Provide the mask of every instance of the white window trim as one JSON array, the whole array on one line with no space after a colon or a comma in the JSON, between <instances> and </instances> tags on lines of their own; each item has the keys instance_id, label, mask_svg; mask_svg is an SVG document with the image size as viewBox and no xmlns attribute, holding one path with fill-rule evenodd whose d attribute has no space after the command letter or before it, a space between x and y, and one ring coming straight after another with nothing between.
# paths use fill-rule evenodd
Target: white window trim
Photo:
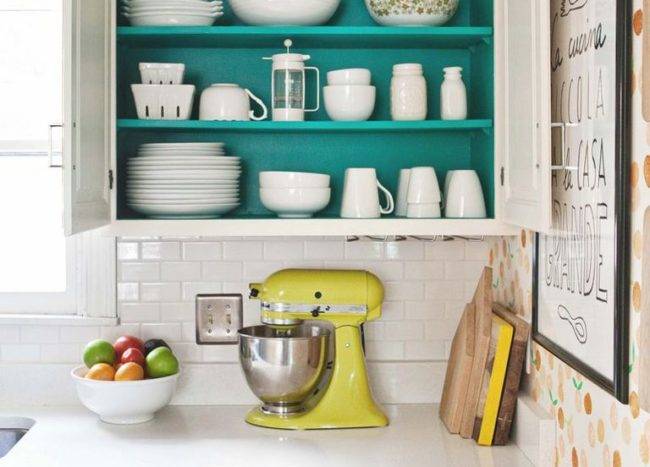
<instances>
[{"instance_id":1,"label":"white window trim","mask_svg":"<svg viewBox=\"0 0 650 467\"><path fill-rule=\"evenodd\" d=\"M0 294L0 324L32 323L43 321L43 323L60 324L64 322L68 324L117 324L116 293L116 242L114 237L107 237L92 231L76 235L68 239L72 251L68 254L69 279L74 281L74 285L68 289L68 293L52 294L27 293L21 294Z\"/></svg>"}]
</instances>

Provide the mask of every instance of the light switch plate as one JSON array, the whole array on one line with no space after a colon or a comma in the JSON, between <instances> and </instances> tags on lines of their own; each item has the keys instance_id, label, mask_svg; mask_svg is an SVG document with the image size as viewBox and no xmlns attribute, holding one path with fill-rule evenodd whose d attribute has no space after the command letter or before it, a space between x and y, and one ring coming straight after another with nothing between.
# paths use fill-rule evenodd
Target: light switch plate
<instances>
[{"instance_id":1,"label":"light switch plate","mask_svg":"<svg viewBox=\"0 0 650 467\"><path fill-rule=\"evenodd\" d=\"M235 344L239 341L237 331L241 328L243 320L243 300L241 294L198 294L196 297L196 340L197 344Z\"/></svg>"}]
</instances>

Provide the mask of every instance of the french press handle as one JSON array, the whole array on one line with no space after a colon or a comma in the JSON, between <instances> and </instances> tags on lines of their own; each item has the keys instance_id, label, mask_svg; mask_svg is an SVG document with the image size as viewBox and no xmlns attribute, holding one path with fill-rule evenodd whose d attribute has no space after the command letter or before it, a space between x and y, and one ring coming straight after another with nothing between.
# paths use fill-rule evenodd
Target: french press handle
<instances>
[{"instance_id":1,"label":"french press handle","mask_svg":"<svg viewBox=\"0 0 650 467\"><path fill-rule=\"evenodd\" d=\"M317 84L317 98L316 107L311 109L304 108L304 99L303 102L303 110L306 112L315 112L319 110L320 106L320 73L318 68L316 67L306 66L303 68L307 71L308 70L313 70L316 72Z\"/></svg>"}]
</instances>

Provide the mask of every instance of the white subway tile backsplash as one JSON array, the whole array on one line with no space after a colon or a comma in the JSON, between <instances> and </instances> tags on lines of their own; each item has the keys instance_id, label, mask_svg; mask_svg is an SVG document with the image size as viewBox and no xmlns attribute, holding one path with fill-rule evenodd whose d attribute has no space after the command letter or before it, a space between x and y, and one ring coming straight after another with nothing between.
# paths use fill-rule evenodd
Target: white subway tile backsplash
<instances>
[{"instance_id":1,"label":"white subway tile backsplash","mask_svg":"<svg viewBox=\"0 0 650 467\"><path fill-rule=\"evenodd\" d=\"M284 268L283 262L267 262L249 261L244 263L243 270L243 278L249 281L262 281L274 272Z\"/></svg>"},{"instance_id":2,"label":"white subway tile backsplash","mask_svg":"<svg viewBox=\"0 0 650 467\"><path fill-rule=\"evenodd\" d=\"M404 358L408 360L445 360L445 341L441 340L421 341L413 341L409 340L404 343Z\"/></svg>"},{"instance_id":3,"label":"white subway tile backsplash","mask_svg":"<svg viewBox=\"0 0 650 467\"><path fill-rule=\"evenodd\" d=\"M424 327L425 331L424 335L427 340L451 340L455 333L457 327L457 323L449 320L436 320L434 321L426 321Z\"/></svg>"},{"instance_id":4,"label":"white subway tile backsplash","mask_svg":"<svg viewBox=\"0 0 650 467\"><path fill-rule=\"evenodd\" d=\"M401 241L399 242L387 242L385 245L385 257L389 260L424 260L424 243L419 241Z\"/></svg>"},{"instance_id":5,"label":"white subway tile backsplash","mask_svg":"<svg viewBox=\"0 0 650 467\"><path fill-rule=\"evenodd\" d=\"M384 322L384 339L393 341L394 340L404 341L409 340L419 340L424 338L425 332L424 321L408 321L404 321Z\"/></svg>"},{"instance_id":6,"label":"white subway tile backsplash","mask_svg":"<svg viewBox=\"0 0 650 467\"><path fill-rule=\"evenodd\" d=\"M385 335L384 331L385 325L384 321L372 321L364 324L364 336L366 341L383 340Z\"/></svg>"},{"instance_id":7,"label":"white subway tile backsplash","mask_svg":"<svg viewBox=\"0 0 650 467\"><path fill-rule=\"evenodd\" d=\"M36 362L40 360L41 352L41 346L36 344L2 344L0 347L0 356L4 362Z\"/></svg>"},{"instance_id":8,"label":"white subway tile backsplash","mask_svg":"<svg viewBox=\"0 0 650 467\"><path fill-rule=\"evenodd\" d=\"M208 261L222 259L222 244L219 242L185 242L183 245L183 259L191 261L195 260L198 261Z\"/></svg>"},{"instance_id":9,"label":"white subway tile backsplash","mask_svg":"<svg viewBox=\"0 0 650 467\"><path fill-rule=\"evenodd\" d=\"M432 301L410 301L404 302L404 318L408 320L434 320L443 319L446 308L446 302L442 301Z\"/></svg>"},{"instance_id":10,"label":"white subway tile backsplash","mask_svg":"<svg viewBox=\"0 0 650 467\"><path fill-rule=\"evenodd\" d=\"M18 343L20 339L20 334L18 326L10 325L0 325L0 344L11 343Z\"/></svg>"},{"instance_id":11,"label":"white subway tile backsplash","mask_svg":"<svg viewBox=\"0 0 650 467\"><path fill-rule=\"evenodd\" d=\"M345 243L345 259L358 259L365 260L382 259L384 256L384 243L379 241L354 241Z\"/></svg>"},{"instance_id":12,"label":"white subway tile backsplash","mask_svg":"<svg viewBox=\"0 0 650 467\"><path fill-rule=\"evenodd\" d=\"M117 258L119 261L138 260L139 258L139 243L135 242L118 242L116 248L117 252Z\"/></svg>"},{"instance_id":13,"label":"white subway tile backsplash","mask_svg":"<svg viewBox=\"0 0 650 467\"><path fill-rule=\"evenodd\" d=\"M75 363L79 364L82 362L83 352L83 346L80 344L60 343L58 344L45 344L41 345L40 354L40 359L42 362L65 363Z\"/></svg>"},{"instance_id":14,"label":"white subway tile backsplash","mask_svg":"<svg viewBox=\"0 0 650 467\"><path fill-rule=\"evenodd\" d=\"M459 261L464 259L465 251L464 242L458 241L437 241L433 242L427 243L425 247L425 259L430 260L457 260Z\"/></svg>"},{"instance_id":15,"label":"white subway tile backsplash","mask_svg":"<svg viewBox=\"0 0 650 467\"><path fill-rule=\"evenodd\" d=\"M141 337L143 340L156 339L162 339L171 342L176 342L181 341L181 323L147 323L141 325Z\"/></svg>"},{"instance_id":16,"label":"white subway tile backsplash","mask_svg":"<svg viewBox=\"0 0 650 467\"><path fill-rule=\"evenodd\" d=\"M20 343L55 343L59 341L59 330L56 326L38 325L26 325L20 327Z\"/></svg>"},{"instance_id":17,"label":"white subway tile backsplash","mask_svg":"<svg viewBox=\"0 0 650 467\"><path fill-rule=\"evenodd\" d=\"M201 346L194 343L175 343L170 345L175 355L181 363L197 363L202 361L202 355Z\"/></svg>"},{"instance_id":18,"label":"white subway tile backsplash","mask_svg":"<svg viewBox=\"0 0 650 467\"><path fill-rule=\"evenodd\" d=\"M306 241L304 245L304 258L308 260L342 260L345 256L345 242L338 240L327 240L317 241Z\"/></svg>"},{"instance_id":19,"label":"white subway tile backsplash","mask_svg":"<svg viewBox=\"0 0 650 467\"><path fill-rule=\"evenodd\" d=\"M137 301L139 298L139 283L122 282L117 283L117 301Z\"/></svg>"},{"instance_id":20,"label":"white subway tile backsplash","mask_svg":"<svg viewBox=\"0 0 650 467\"><path fill-rule=\"evenodd\" d=\"M100 330L100 338L106 340L110 342L114 342L117 338L124 335L128 335L136 337L140 337L140 325L136 323L123 324L124 323L116 326L102 326Z\"/></svg>"},{"instance_id":21,"label":"white subway tile backsplash","mask_svg":"<svg viewBox=\"0 0 650 467\"><path fill-rule=\"evenodd\" d=\"M181 323L181 340L184 342L196 342L196 325L194 320Z\"/></svg>"},{"instance_id":22,"label":"white subway tile backsplash","mask_svg":"<svg viewBox=\"0 0 650 467\"><path fill-rule=\"evenodd\" d=\"M202 362L238 362L238 345L203 345L202 348Z\"/></svg>"},{"instance_id":23,"label":"white subway tile backsplash","mask_svg":"<svg viewBox=\"0 0 650 467\"><path fill-rule=\"evenodd\" d=\"M304 246L303 242L291 241L266 241L263 246L264 250L264 260L275 261L300 260L304 258Z\"/></svg>"},{"instance_id":24,"label":"white subway tile backsplash","mask_svg":"<svg viewBox=\"0 0 650 467\"><path fill-rule=\"evenodd\" d=\"M161 322L168 322L187 321L195 319L195 301L189 302L167 303L160 303L160 308Z\"/></svg>"},{"instance_id":25,"label":"white subway tile backsplash","mask_svg":"<svg viewBox=\"0 0 650 467\"><path fill-rule=\"evenodd\" d=\"M157 303L121 303L118 307L118 313L122 323L139 323L158 322L160 319L160 305Z\"/></svg>"},{"instance_id":26,"label":"white subway tile backsplash","mask_svg":"<svg viewBox=\"0 0 650 467\"><path fill-rule=\"evenodd\" d=\"M84 344L92 340L100 338L100 328L95 326L62 326L60 329L60 341L63 343L82 343Z\"/></svg>"},{"instance_id":27,"label":"white subway tile backsplash","mask_svg":"<svg viewBox=\"0 0 650 467\"><path fill-rule=\"evenodd\" d=\"M182 282L182 300L194 302L197 294L222 293L222 283L215 281L211 281L207 282Z\"/></svg>"},{"instance_id":28,"label":"white subway tile backsplash","mask_svg":"<svg viewBox=\"0 0 650 467\"><path fill-rule=\"evenodd\" d=\"M465 259L470 260L482 261L484 265L488 259L490 241L464 241L465 251Z\"/></svg>"},{"instance_id":29,"label":"white subway tile backsplash","mask_svg":"<svg viewBox=\"0 0 650 467\"><path fill-rule=\"evenodd\" d=\"M400 320L404 319L404 303L400 301L384 301L382 308L382 312L381 321L393 321Z\"/></svg>"},{"instance_id":30,"label":"white subway tile backsplash","mask_svg":"<svg viewBox=\"0 0 650 467\"><path fill-rule=\"evenodd\" d=\"M425 285L423 282L409 281L401 281L397 282L384 282L385 294L385 300L420 300L424 298Z\"/></svg>"},{"instance_id":31,"label":"white subway tile backsplash","mask_svg":"<svg viewBox=\"0 0 650 467\"><path fill-rule=\"evenodd\" d=\"M144 302L170 302L179 301L181 298L181 284L178 282L164 282L148 283L140 283L140 300Z\"/></svg>"},{"instance_id":32,"label":"white subway tile backsplash","mask_svg":"<svg viewBox=\"0 0 650 467\"><path fill-rule=\"evenodd\" d=\"M366 269L375 274L382 282L391 281L400 281L404 276L404 265L398 262L376 261L371 261L360 264L359 269Z\"/></svg>"},{"instance_id":33,"label":"white subway tile backsplash","mask_svg":"<svg viewBox=\"0 0 650 467\"><path fill-rule=\"evenodd\" d=\"M206 262L202 263L202 279L210 281L227 281L240 280L243 276L243 267L241 262L220 261L218 262Z\"/></svg>"},{"instance_id":34,"label":"white subway tile backsplash","mask_svg":"<svg viewBox=\"0 0 650 467\"><path fill-rule=\"evenodd\" d=\"M160 276L160 265L157 263L127 262L119 263L119 278L123 281L152 281L159 280Z\"/></svg>"},{"instance_id":35,"label":"white subway tile backsplash","mask_svg":"<svg viewBox=\"0 0 650 467\"><path fill-rule=\"evenodd\" d=\"M410 261L404 263L404 279L425 280L429 280L444 279L444 267L442 262L434 261Z\"/></svg>"},{"instance_id":36,"label":"white subway tile backsplash","mask_svg":"<svg viewBox=\"0 0 650 467\"><path fill-rule=\"evenodd\" d=\"M365 352L366 358L376 361L385 361L402 360L404 357L404 342L396 341L387 341L384 340L380 341L366 341L365 348Z\"/></svg>"},{"instance_id":37,"label":"white subway tile backsplash","mask_svg":"<svg viewBox=\"0 0 650 467\"><path fill-rule=\"evenodd\" d=\"M465 285L463 281L455 281L446 280L442 281L430 281L426 283L426 290L425 295L426 299L441 300L457 300L465 298Z\"/></svg>"},{"instance_id":38,"label":"white subway tile backsplash","mask_svg":"<svg viewBox=\"0 0 650 467\"><path fill-rule=\"evenodd\" d=\"M227 260L260 260L263 256L263 243L254 241L228 241L223 243L223 257Z\"/></svg>"},{"instance_id":39,"label":"white subway tile backsplash","mask_svg":"<svg viewBox=\"0 0 650 467\"><path fill-rule=\"evenodd\" d=\"M180 242L143 242L141 245L141 255L143 260L176 260L180 259Z\"/></svg>"},{"instance_id":40,"label":"white subway tile backsplash","mask_svg":"<svg viewBox=\"0 0 650 467\"><path fill-rule=\"evenodd\" d=\"M202 275L201 268L201 263L197 262L188 262L176 261L174 262L165 262L161 263L161 268L160 272L162 281L183 281L200 280Z\"/></svg>"}]
</instances>

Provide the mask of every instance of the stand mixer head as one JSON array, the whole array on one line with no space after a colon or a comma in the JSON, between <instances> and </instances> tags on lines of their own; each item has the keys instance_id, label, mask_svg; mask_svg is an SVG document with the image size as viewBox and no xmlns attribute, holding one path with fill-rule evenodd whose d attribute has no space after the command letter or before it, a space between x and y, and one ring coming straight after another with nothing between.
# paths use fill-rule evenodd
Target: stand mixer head
<instances>
[{"instance_id":1,"label":"stand mixer head","mask_svg":"<svg viewBox=\"0 0 650 467\"><path fill-rule=\"evenodd\" d=\"M250 296L261 301L261 321L267 325L240 329L240 361L249 386L263 402L262 406L255 409L248 414L246 421L259 426L290 429L346 428L384 426L388 424L387 418L373 400L368 383L360 331L361 324L380 317L383 298L383 286L377 277L367 271L286 269L274 273L262 283L250 284ZM319 389L327 360L327 342L331 333L321 325L303 323L307 321L327 321L334 330L335 355L330 380Z\"/></svg>"}]
</instances>

